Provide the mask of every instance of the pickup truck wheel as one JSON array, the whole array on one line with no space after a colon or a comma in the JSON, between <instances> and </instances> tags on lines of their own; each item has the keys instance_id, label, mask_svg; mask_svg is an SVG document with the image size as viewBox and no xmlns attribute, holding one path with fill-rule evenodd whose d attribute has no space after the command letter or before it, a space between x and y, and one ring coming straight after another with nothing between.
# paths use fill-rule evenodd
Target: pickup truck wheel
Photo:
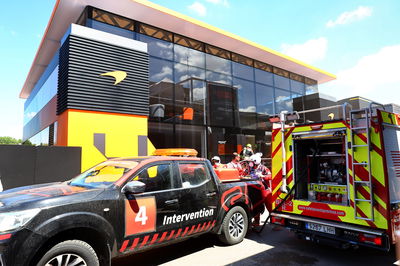
<instances>
[{"instance_id":1,"label":"pickup truck wheel","mask_svg":"<svg viewBox=\"0 0 400 266\"><path fill-rule=\"evenodd\" d=\"M44 266L82 266L99 266L99 260L93 248L87 243L83 241L77 240L70 240L59 243L46 252L37 265Z\"/></svg>"},{"instance_id":2,"label":"pickup truck wheel","mask_svg":"<svg viewBox=\"0 0 400 266\"><path fill-rule=\"evenodd\" d=\"M233 245L241 242L244 238L247 232L248 226L248 218L246 213L244 209L240 206L236 206L228 211L228 212L224 218L222 225L222 232L219 236L219 239L224 243L229 245Z\"/></svg>"}]
</instances>

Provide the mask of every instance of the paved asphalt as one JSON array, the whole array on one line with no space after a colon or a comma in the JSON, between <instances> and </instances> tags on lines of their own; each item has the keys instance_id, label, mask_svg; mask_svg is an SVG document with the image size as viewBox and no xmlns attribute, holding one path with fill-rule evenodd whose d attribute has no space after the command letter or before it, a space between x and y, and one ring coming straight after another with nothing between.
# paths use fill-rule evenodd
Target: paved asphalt
<instances>
[{"instance_id":1,"label":"paved asphalt","mask_svg":"<svg viewBox=\"0 0 400 266\"><path fill-rule=\"evenodd\" d=\"M344 250L334 248L297 239L294 234L286 229L271 225L267 225L262 233L258 234L250 231L243 242L237 245L231 246L223 246L214 235L205 235L172 245L133 255L113 260L113 266L143 265L218 265L333 265L337 266L348 265L392 265L396 260L395 252L391 252L387 253L371 249L364 248Z\"/></svg>"}]
</instances>

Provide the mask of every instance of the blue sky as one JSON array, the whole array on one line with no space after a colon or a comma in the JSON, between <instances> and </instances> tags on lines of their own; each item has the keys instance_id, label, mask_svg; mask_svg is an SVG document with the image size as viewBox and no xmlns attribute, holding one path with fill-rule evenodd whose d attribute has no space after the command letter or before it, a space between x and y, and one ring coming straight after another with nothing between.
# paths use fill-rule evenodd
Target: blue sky
<instances>
[{"instance_id":1,"label":"blue sky","mask_svg":"<svg viewBox=\"0 0 400 266\"><path fill-rule=\"evenodd\" d=\"M153 2L195 18L301 60L338 76L338 80L320 85L320 92L333 96L339 99L358 95L384 103L393 103L400 104L400 18L400 0L360 1L339 0L331 1L299 0L295 1L291 0L272 1L258 0L247 1L241 0L154 0ZM0 91L0 136L22 137L23 100L18 98L19 93L29 70L50 16L55 0L28 1L15 0L2 3L2 10L7 10L0 17Z\"/></svg>"}]
</instances>

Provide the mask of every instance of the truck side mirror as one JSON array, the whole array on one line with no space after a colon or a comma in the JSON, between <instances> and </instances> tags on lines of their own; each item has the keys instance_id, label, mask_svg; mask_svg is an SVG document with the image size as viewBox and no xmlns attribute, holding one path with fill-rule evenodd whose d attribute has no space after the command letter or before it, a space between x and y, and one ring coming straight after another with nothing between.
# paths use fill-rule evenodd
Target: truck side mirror
<instances>
[{"instance_id":1,"label":"truck side mirror","mask_svg":"<svg viewBox=\"0 0 400 266\"><path fill-rule=\"evenodd\" d=\"M138 181L130 181L121 189L122 193L128 193L132 194L143 193L145 190L146 185L142 182Z\"/></svg>"}]
</instances>

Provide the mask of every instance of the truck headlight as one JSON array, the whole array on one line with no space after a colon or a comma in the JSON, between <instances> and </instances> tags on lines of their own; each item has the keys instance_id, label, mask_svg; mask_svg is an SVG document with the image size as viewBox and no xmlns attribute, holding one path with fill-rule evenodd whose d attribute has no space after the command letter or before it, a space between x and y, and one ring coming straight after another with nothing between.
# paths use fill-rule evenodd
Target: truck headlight
<instances>
[{"instance_id":1,"label":"truck headlight","mask_svg":"<svg viewBox=\"0 0 400 266\"><path fill-rule=\"evenodd\" d=\"M13 230L23 226L26 224L41 211L38 207L37 209L31 209L22 211L12 212L8 212L0 213L0 232L3 232Z\"/></svg>"}]
</instances>

